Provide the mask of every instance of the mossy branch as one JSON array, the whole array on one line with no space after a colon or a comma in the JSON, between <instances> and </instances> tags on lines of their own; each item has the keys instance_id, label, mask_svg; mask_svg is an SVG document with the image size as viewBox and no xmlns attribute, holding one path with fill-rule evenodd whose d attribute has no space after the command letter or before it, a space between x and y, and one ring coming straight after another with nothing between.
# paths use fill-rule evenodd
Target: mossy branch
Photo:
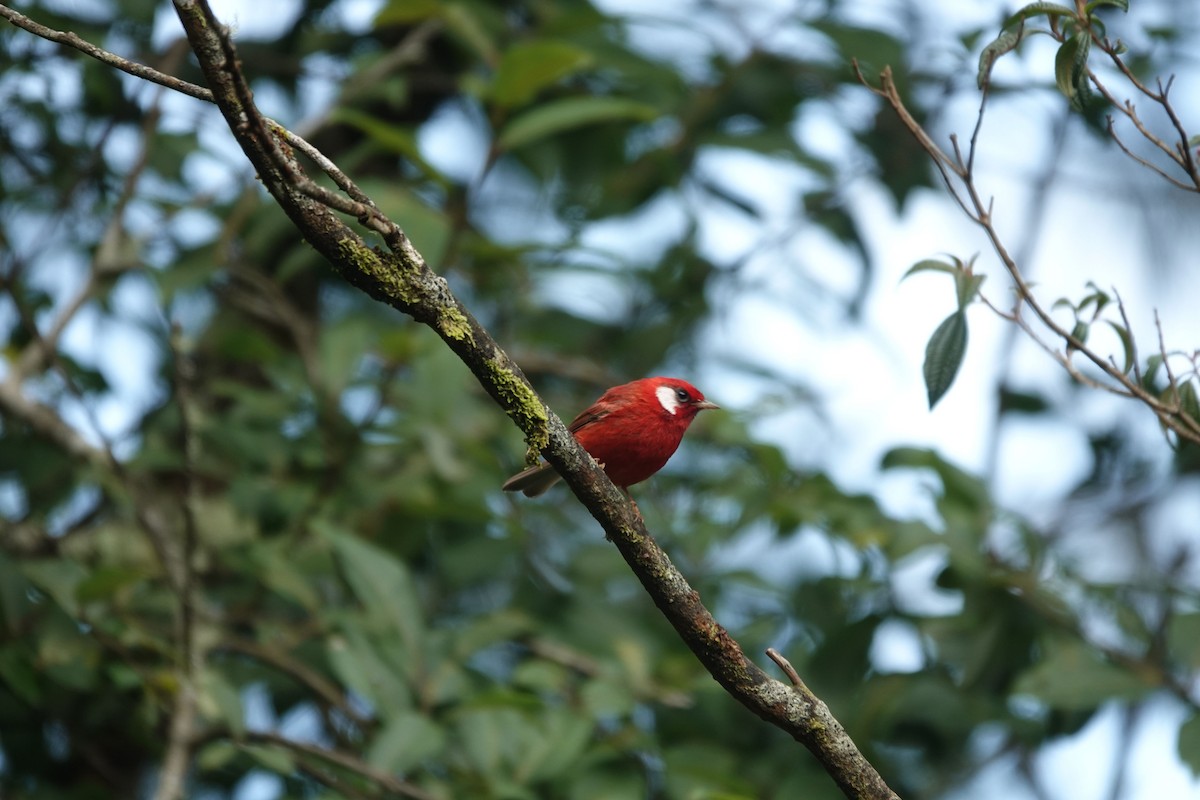
<instances>
[{"instance_id":1,"label":"mossy branch","mask_svg":"<svg viewBox=\"0 0 1200 800\"><path fill-rule=\"evenodd\" d=\"M305 142L259 114L227 31L203 0L176 0L176 9L209 87L186 84L107 52L73 35L47 29L0 5L0 15L17 27L84 52L117 68L216 104L263 184L303 236L348 283L433 329L469 368L487 392L523 432L531 448L540 452L556 467L574 493L600 523L664 615L711 674L735 698L759 716L788 732L815 755L846 795L855 798L896 798L824 704L800 682L791 684L772 679L743 653L736 641L715 621L696 593L656 543L629 502L585 452L556 415L545 406L520 369L454 295L445 280L431 270L400 228L340 171L335 177L336 192L309 180L293 151L314 155ZM339 215L348 214L382 238L388 249L372 246ZM326 172L337 169L323 157L313 159Z\"/></svg>"}]
</instances>

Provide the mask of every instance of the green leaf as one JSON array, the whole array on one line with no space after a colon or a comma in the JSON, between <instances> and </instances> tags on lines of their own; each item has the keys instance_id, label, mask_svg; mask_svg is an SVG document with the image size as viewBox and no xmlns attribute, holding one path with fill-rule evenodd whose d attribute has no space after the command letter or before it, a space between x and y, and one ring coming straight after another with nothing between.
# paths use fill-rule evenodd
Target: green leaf
<instances>
[{"instance_id":1,"label":"green leaf","mask_svg":"<svg viewBox=\"0 0 1200 800\"><path fill-rule=\"evenodd\" d=\"M965 312L959 310L947 317L933 333L927 345L923 370L930 409L932 409L953 383L964 356L968 337Z\"/></svg>"},{"instance_id":2,"label":"green leaf","mask_svg":"<svg viewBox=\"0 0 1200 800\"><path fill-rule=\"evenodd\" d=\"M294 761L290 752L280 747L269 745L242 745L242 749L264 768L272 772L283 776L290 775L294 770Z\"/></svg>"},{"instance_id":3,"label":"green leaf","mask_svg":"<svg viewBox=\"0 0 1200 800\"><path fill-rule=\"evenodd\" d=\"M496 104L506 108L521 106L533 100L540 91L562 79L591 65L594 61L590 53L566 42L547 40L515 44L506 51L498 69L491 88L491 95Z\"/></svg>"},{"instance_id":4,"label":"green leaf","mask_svg":"<svg viewBox=\"0 0 1200 800\"><path fill-rule=\"evenodd\" d=\"M368 618L385 624L398 637L408 652L414 655L423 651L424 626L417 592L407 567L390 553L353 535L341 532L325 521L318 521L314 526L332 542L347 581L368 613Z\"/></svg>"},{"instance_id":5,"label":"green leaf","mask_svg":"<svg viewBox=\"0 0 1200 800\"><path fill-rule=\"evenodd\" d=\"M239 753L238 745L226 740L219 740L204 746L196 756L196 765L200 771L210 771L220 769L229 764Z\"/></svg>"},{"instance_id":6,"label":"green leaf","mask_svg":"<svg viewBox=\"0 0 1200 800\"><path fill-rule=\"evenodd\" d=\"M1056 82L1061 92L1068 98L1073 108L1081 108L1089 93L1087 73L1087 60L1090 48L1090 39L1087 32L1081 31L1068 38L1060 47L1056 54L1055 63Z\"/></svg>"},{"instance_id":7,"label":"green leaf","mask_svg":"<svg viewBox=\"0 0 1200 800\"><path fill-rule=\"evenodd\" d=\"M27 579L51 598L65 611L74 618L80 614L77 599L78 588L88 576L83 566L74 561L56 558L30 561L22 565L21 569Z\"/></svg>"},{"instance_id":8,"label":"green leaf","mask_svg":"<svg viewBox=\"0 0 1200 800\"><path fill-rule=\"evenodd\" d=\"M1181 726L1178 736L1177 748L1180 759L1189 766L1194 776L1200 777L1200 714L1194 714L1191 718Z\"/></svg>"},{"instance_id":9,"label":"green leaf","mask_svg":"<svg viewBox=\"0 0 1200 800\"><path fill-rule=\"evenodd\" d=\"M462 748L462 752L472 767L485 775L497 775L501 770L502 765L507 758L527 736L528 722L522 714L507 708L480 708L467 710L459 714L456 720L455 746Z\"/></svg>"},{"instance_id":10,"label":"green leaf","mask_svg":"<svg viewBox=\"0 0 1200 800\"><path fill-rule=\"evenodd\" d=\"M995 39L982 49L979 59L977 73L977 88L984 90L990 83L990 76L995 63L1000 57L1016 49L1025 37L1024 18L1019 18L1014 26L1006 25Z\"/></svg>"},{"instance_id":11,"label":"green leaf","mask_svg":"<svg viewBox=\"0 0 1200 800\"><path fill-rule=\"evenodd\" d=\"M253 545L250 552L254 563L257 567L263 584L281 596L296 602L310 612L318 610L321 603L320 596L310 581L310 577L298 567L294 560L294 553L289 552L290 543L282 539L261 540Z\"/></svg>"},{"instance_id":12,"label":"green leaf","mask_svg":"<svg viewBox=\"0 0 1200 800\"><path fill-rule=\"evenodd\" d=\"M139 582L146 576L145 571L122 565L108 565L99 567L76 586L75 593L77 602L85 604L94 601L108 599L116 594L123 588Z\"/></svg>"},{"instance_id":13,"label":"green leaf","mask_svg":"<svg viewBox=\"0 0 1200 800\"><path fill-rule=\"evenodd\" d=\"M375 336L375 329L366 319L350 316L335 323L324 326L318 344L322 378L326 389L332 394L339 394L350 385L360 367L364 355L369 352Z\"/></svg>"},{"instance_id":14,"label":"green leaf","mask_svg":"<svg viewBox=\"0 0 1200 800\"><path fill-rule=\"evenodd\" d=\"M933 259L926 259L916 263L907 270L901 279L902 281L915 274L922 272L936 271L953 275L957 275L961 270L960 266Z\"/></svg>"},{"instance_id":15,"label":"green leaf","mask_svg":"<svg viewBox=\"0 0 1200 800\"><path fill-rule=\"evenodd\" d=\"M1033 392L1024 392L1012 389L1006 386L1002 386L999 392L999 413L1004 414L1009 413L1038 414L1046 412L1051 406L1044 396Z\"/></svg>"},{"instance_id":16,"label":"green leaf","mask_svg":"<svg viewBox=\"0 0 1200 800\"><path fill-rule=\"evenodd\" d=\"M445 746L446 738L442 728L423 715L412 711L403 713L390 721L374 739L366 756L368 763L390 772L406 772L416 767L423 761L437 755Z\"/></svg>"},{"instance_id":17,"label":"green leaf","mask_svg":"<svg viewBox=\"0 0 1200 800\"><path fill-rule=\"evenodd\" d=\"M37 671L34 667L35 659L16 644L0 649L0 680L11 693L35 708L42 702L42 693Z\"/></svg>"},{"instance_id":18,"label":"green leaf","mask_svg":"<svg viewBox=\"0 0 1200 800\"><path fill-rule=\"evenodd\" d=\"M1071 336L1082 344L1086 344L1087 339L1090 331L1090 324L1080 320L1075 323L1071 332Z\"/></svg>"},{"instance_id":19,"label":"green leaf","mask_svg":"<svg viewBox=\"0 0 1200 800\"><path fill-rule=\"evenodd\" d=\"M956 297L959 309L964 310L976 297L982 284L986 278L986 275L975 274L967 270L960 270L956 276Z\"/></svg>"},{"instance_id":20,"label":"green leaf","mask_svg":"<svg viewBox=\"0 0 1200 800\"><path fill-rule=\"evenodd\" d=\"M1170 620L1167 630L1167 641L1171 660L1194 670L1200 667L1200 613L1174 614Z\"/></svg>"},{"instance_id":21,"label":"green leaf","mask_svg":"<svg viewBox=\"0 0 1200 800\"><path fill-rule=\"evenodd\" d=\"M340 107L331 112L330 120L350 126L366 134L370 139L391 151L423 164L416 138L409 128L399 126L393 122L383 120L354 108Z\"/></svg>"},{"instance_id":22,"label":"green leaf","mask_svg":"<svg viewBox=\"0 0 1200 800\"><path fill-rule=\"evenodd\" d=\"M1091 0L1085 7L1085 13L1090 17L1099 7L1113 7L1118 9L1123 12L1128 12L1128 0Z\"/></svg>"},{"instance_id":23,"label":"green leaf","mask_svg":"<svg viewBox=\"0 0 1200 800\"><path fill-rule=\"evenodd\" d=\"M411 708L411 694L396 667L386 662L371 641L355 624L357 617L347 617L338 624L343 634L326 637L326 655L332 669L343 685L353 690L372 703L376 712L384 719L388 719Z\"/></svg>"},{"instance_id":24,"label":"green leaf","mask_svg":"<svg viewBox=\"0 0 1200 800\"><path fill-rule=\"evenodd\" d=\"M1123 361L1122 372L1128 374L1132 367L1134 362L1135 356L1133 341L1131 334L1124 326L1107 319L1108 323L1117 334L1123 346Z\"/></svg>"},{"instance_id":25,"label":"green leaf","mask_svg":"<svg viewBox=\"0 0 1200 800\"><path fill-rule=\"evenodd\" d=\"M1046 2L1035 2L1025 6L1010 16L1004 23L1002 27L1006 29L1021 22L1038 16L1053 17L1074 16L1074 9L1056 3Z\"/></svg>"},{"instance_id":26,"label":"green leaf","mask_svg":"<svg viewBox=\"0 0 1200 800\"><path fill-rule=\"evenodd\" d=\"M374 21L375 28L393 25L408 25L437 15L441 4L436 0L390 0L377 14Z\"/></svg>"},{"instance_id":27,"label":"green leaf","mask_svg":"<svg viewBox=\"0 0 1200 800\"><path fill-rule=\"evenodd\" d=\"M244 713L239 693L236 687L217 671L212 669L207 669L201 674L200 687L199 708L209 718L222 721L227 725L236 738L242 736L245 730Z\"/></svg>"},{"instance_id":28,"label":"green leaf","mask_svg":"<svg viewBox=\"0 0 1200 800\"><path fill-rule=\"evenodd\" d=\"M1045 641L1043 658L1019 677L1014 687L1014 693L1034 696L1053 709L1072 711L1089 711L1108 701L1116 699L1135 699L1148 693L1153 688L1134 674L1107 661L1093 649L1074 639L1055 638Z\"/></svg>"},{"instance_id":29,"label":"green leaf","mask_svg":"<svg viewBox=\"0 0 1200 800\"><path fill-rule=\"evenodd\" d=\"M593 728L591 721L566 709L552 708L547 710L536 730L521 753L516 775L522 782L541 781L556 778L565 773L570 774L580 766L580 759L592 738Z\"/></svg>"},{"instance_id":30,"label":"green leaf","mask_svg":"<svg viewBox=\"0 0 1200 800\"><path fill-rule=\"evenodd\" d=\"M1180 385L1178 390L1180 407L1181 411L1187 416L1194 421L1200 422L1200 399L1197 395L1197 391L1195 382L1191 380L1187 380Z\"/></svg>"},{"instance_id":31,"label":"green leaf","mask_svg":"<svg viewBox=\"0 0 1200 800\"><path fill-rule=\"evenodd\" d=\"M619 97L574 97L554 101L538 106L514 118L500 133L497 143L502 150L510 150L525 146L564 131L597 123L624 120L647 121L660 117L660 112L656 107L641 102Z\"/></svg>"},{"instance_id":32,"label":"green leaf","mask_svg":"<svg viewBox=\"0 0 1200 800\"><path fill-rule=\"evenodd\" d=\"M500 59L496 45L488 28L480 18L481 8L465 2L441 2L440 12L448 30L459 41L471 48L486 63L495 63Z\"/></svg>"},{"instance_id":33,"label":"green leaf","mask_svg":"<svg viewBox=\"0 0 1200 800\"><path fill-rule=\"evenodd\" d=\"M1163 367L1165 362L1161 354L1155 354L1148 358L1143 372L1142 387L1149 392L1157 392L1157 374Z\"/></svg>"}]
</instances>

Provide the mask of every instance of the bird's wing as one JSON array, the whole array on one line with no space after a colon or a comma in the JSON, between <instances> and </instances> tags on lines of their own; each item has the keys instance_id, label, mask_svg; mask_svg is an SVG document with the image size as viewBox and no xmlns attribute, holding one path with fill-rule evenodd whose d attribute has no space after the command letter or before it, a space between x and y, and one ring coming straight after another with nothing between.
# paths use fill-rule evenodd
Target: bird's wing
<instances>
[{"instance_id":1,"label":"bird's wing","mask_svg":"<svg viewBox=\"0 0 1200 800\"><path fill-rule=\"evenodd\" d=\"M601 407L598 403L581 412L568 426L568 431L573 434L607 416L612 413L612 408Z\"/></svg>"}]
</instances>

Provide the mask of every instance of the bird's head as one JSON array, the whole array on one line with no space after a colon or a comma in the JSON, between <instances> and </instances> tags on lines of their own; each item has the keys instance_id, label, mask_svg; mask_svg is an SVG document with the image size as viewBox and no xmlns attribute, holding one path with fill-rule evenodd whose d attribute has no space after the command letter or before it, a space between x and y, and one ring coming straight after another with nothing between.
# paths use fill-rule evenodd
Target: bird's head
<instances>
[{"instance_id":1,"label":"bird's head","mask_svg":"<svg viewBox=\"0 0 1200 800\"><path fill-rule=\"evenodd\" d=\"M682 421L690 422L701 410L720 408L717 404L707 401L702 393L688 382L681 379L665 377L646 378L646 390L652 395L652 401L668 414Z\"/></svg>"}]
</instances>

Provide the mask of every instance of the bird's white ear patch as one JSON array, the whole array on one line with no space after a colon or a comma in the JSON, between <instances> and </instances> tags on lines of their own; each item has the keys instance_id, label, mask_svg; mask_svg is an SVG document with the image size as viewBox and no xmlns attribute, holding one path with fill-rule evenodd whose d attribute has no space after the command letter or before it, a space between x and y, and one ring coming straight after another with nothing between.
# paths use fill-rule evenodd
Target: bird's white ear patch
<instances>
[{"instance_id":1,"label":"bird's white ear patch","mask_svg":"<svg viewBox=\"0 0 1200 800\"><path fill-rule=\"evenodd\" d=\"M675 389L669 386L664 385L657 388L655 394L663 408L672 415L675 415L680 404L676 396Z\"/></svg>"}]
</instances>

